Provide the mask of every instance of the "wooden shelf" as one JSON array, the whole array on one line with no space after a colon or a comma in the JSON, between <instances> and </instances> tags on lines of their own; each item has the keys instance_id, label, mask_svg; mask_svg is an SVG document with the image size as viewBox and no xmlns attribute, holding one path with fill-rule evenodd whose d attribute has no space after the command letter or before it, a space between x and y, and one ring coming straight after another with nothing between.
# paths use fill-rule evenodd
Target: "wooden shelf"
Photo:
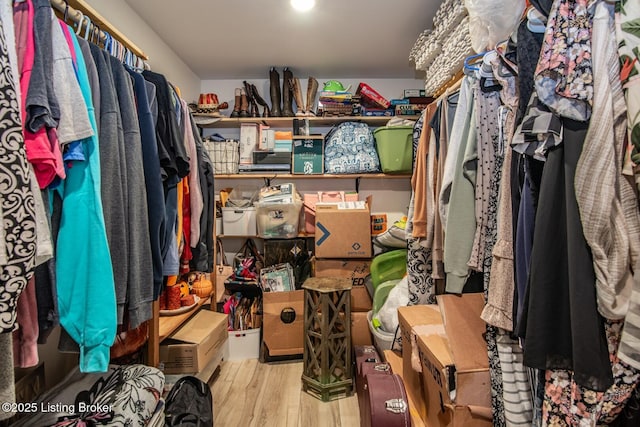
<instances>
[{"instance_id":1,"label":"wooden shelf","mask_svg":"<svg viewBox=\"0 0 640 427\"><path fill-rule=\"evenodd\" d=\"M295 174L275 172L262 172L258 173L223 174L214 175L216 179L270 179L352 179L406 179L411 178L412 174L386 174L382 173L364 174L333 174L313 175Z\"/></svg>"},{"instance_id":2,"label":"wooden shelf","mask_svg":"<svg viewBox=\"0 0 640 427\"><path fill-rule=\"evenodd\" d=\"M205 304L210 302L210 298L201 298L193 309L185 313L173 316L159 316L159 342L161 342L170 335L176 330L192 316Z\"/></svg>"},{"instance_id":3,"label":"wooden shelf","mask_svg":"<svg viewBox=\"0 0 640 427\"><path fill-rule=\"evenodd\" d=\"M211 119L219 119L215 122L198 124L200 128L221 128L238 127L243 123L260 123L275 128L288 128L292 127L293 119L308 119L310 124L314 126L326 127L347 121L357 121L366 123L373 126L384 126L392 117L347 116L327 117L287 117L233 118L225 117L219 118L212 115ZM413 120L417 120L420 116L396 116L404 119ZM209 117L205 114L197 114L201 117Z\"/></svg>"},{"instance_id":4,"label":"wooden shelf","mask_svg":"<svg viewBox=\"0 0 640 427\"><path fill-rule=\"evenodd\" d=\"M265 240L278 239L287 239L289 238L282 237L264 238L257 235L227 235L221 234L216 236L216 238L252 238ZM301 232L294 238L314 238L316 234Z\"/></svg>"}]
</instances>

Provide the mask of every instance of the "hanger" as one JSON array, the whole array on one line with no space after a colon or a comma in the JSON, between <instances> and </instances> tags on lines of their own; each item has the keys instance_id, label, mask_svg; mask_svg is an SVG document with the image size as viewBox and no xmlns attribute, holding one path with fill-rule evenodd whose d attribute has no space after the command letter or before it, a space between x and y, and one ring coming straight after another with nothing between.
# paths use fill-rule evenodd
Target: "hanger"
<instances>
[{"instance_id":1,"label":"hanger","mask_svg":"<svg viewBox=\"0 0 640 427\"><path fill-rule=\"evenodd\" d=\"M497 43L495 49L502 63L512 74L517 75L518 73L518 68L516 62L517 51L513 49L515 47L515 43L509 43L512 42L511 37L503 41ZM511 50L508 49L512 48Z\"/></svg>"},{"instance_id":2,"label":"hanger","mask_svg":"<svg viewBox=\"0 0 640 427\"><path fill-rule=\"evenodd\" d=\"M86 17L88 23L86 24L88 28L91 24L91 21L89 16L86 16L80 12L81 13L81 17L79 21L78 22L78 26L76 30L76 35L78 35L79 37L82 27L83 23Z\"/></svg>"},{"instance_id":3,"label":"hanger","mask_svg":"<svg viewBox=\"0 0 640 427\"><path fill-rule=\"evenodd\" d=\"M63 20L66 24L68 19L68 15L69 7L68 0L64 0L65 6L64 14L63 16Z\"/></svg>"},{"instance_id":4,"label":"hanger","mask_svg":"<svg viewBox=\"0 0 640 427\"><path fill-rule=\"evenodd\" d=\"M487 52L485 52L477 54L471 55L465 58L464 63L464 69L470 71L479 71L480 67L474 64L476 63L471 61L474 61L483 58L486 53Z\"/></svg>"}]
</instances>

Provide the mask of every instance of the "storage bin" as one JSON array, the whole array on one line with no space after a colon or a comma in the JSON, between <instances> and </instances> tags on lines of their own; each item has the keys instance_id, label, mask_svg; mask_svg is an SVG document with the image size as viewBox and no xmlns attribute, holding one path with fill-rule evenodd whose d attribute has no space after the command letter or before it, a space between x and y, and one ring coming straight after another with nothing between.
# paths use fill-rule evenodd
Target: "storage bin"
<instances>
[{"instance_id":1,"label":"storage bin","mask_svg":"<svg viewBox=\"0 0 640 427\"><path fill-rule=\"evenodd\" d=\"M260 348L260 328L256 329L252 329L235 331L228 331L228 342L229 348L228 361L233 361L249 359L258 359Z\"/></svg>"},{"instance_id":2,"label":"storage bin","mask_svg":"<svg viewBox=\"0 0 640 427\"><path fill-rule=\"evenodd\" d=\"M256 207L222 207L222 218L224 234L230 236L256 236Z\"/></svg>"},{"instance_id":3,"label":"storage bin","mask_svg":"<svg viewBox=\"0 0 640 427\"><path fill-rule=\"evenodd\" d=\"M367 319L370 331L373 335L376 346L379 352L383 352L385 350L391 350L394 339L395 334L386 332L378 328L375 328L372 323L373 311L367 311Z\"/></svg>"},{"instance_id":4,"label":"storage bin","mask_svg":"<svg viewBox=\"0 0 640 427\"><path fill-rule=\"evenodd\" d=\"M412 172L413 160L413 144L412 140L413 132L413 126L386 126L375 129L373 133L376 141L376 147L380 161L383 173L408 173Z\"/></svg>"},{"instance_id":5,"label":"storage bin","mask_svg":"<svg viewBox=\"0 0 640 427\"><path fill-rule=\"evenodd\" d=\"M292 203L256 203L257 213L257 226L258 236L262 238L293 238L298 236L299 217L302 205L302 201L296 201Z\"/></svg>"}]
</instances>

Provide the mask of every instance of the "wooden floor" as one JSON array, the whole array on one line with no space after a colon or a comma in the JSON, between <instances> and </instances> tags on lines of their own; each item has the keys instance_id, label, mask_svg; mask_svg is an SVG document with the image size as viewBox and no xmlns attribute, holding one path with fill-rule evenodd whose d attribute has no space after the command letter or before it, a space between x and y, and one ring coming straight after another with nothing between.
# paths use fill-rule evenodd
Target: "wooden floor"
<instances>
[{"instance_id":1,"label":"wooden floor","mask_svg":"<svg viewBox=\"0 0 640 427\"><path fill-rule=\"evenodd\" d=\"M217 377L211 386L214 402L215 427L338 427L359 427L358 401L355 395L325 403L301 390L302 361L274 363L260 363L255 359L236 362L223 362Z\"/></svg>"}]
</instances>

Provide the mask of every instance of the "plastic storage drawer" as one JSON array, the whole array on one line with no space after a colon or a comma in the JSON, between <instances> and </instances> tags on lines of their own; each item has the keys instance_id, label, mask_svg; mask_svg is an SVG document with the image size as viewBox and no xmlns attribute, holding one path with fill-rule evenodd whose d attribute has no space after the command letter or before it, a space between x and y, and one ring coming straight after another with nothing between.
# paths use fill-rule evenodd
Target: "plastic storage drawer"
<instances>
[{"instance_id":1,"label":"plastic storage drawer","mask_svg":"<svg viewBox=\"0 0 640 427\"><path fill-rule=\"evenodd\" d=\"M391 126L389 127L381 127L374 130L374 135L376 142L376 147L380 161L383 173L411 173L413 164L413 126Z\"/></svg>"}]
</instances>

